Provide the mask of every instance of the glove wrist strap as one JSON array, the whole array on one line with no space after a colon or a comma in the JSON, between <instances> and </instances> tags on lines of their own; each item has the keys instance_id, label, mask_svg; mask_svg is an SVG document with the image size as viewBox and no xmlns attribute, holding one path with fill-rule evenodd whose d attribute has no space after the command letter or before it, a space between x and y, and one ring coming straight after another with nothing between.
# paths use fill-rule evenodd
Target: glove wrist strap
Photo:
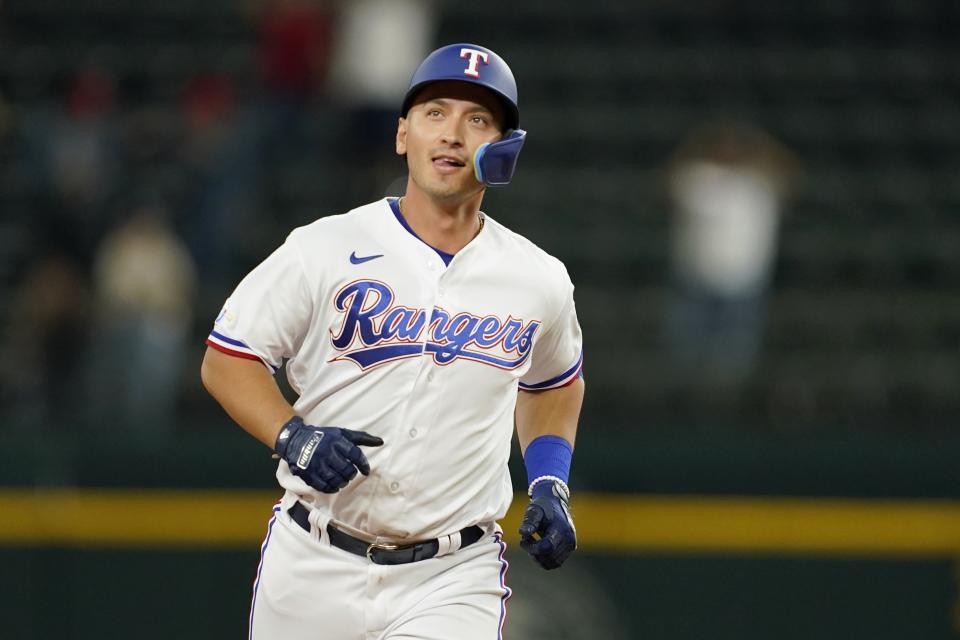
<instances>
[{"instance_id":1,"label":"glove wrist strap","mask_svg":"<svg viewBox=\"0 0 960 640\"><path fill-rule=\"evenodd\" d=\"M291 438L295 432L304 425L303 419L299 416L295 415L283 425L278 434L274 447L275 456L280 458L284 457Z\"/></svg>"},{"instance_id":2,"label":"glove wrist strap","mask_svg":"<svg viewBox=\"0 0 960 640\"><path fill-rule=\"evenodd\" d=\"M538 484L549 481L550 482L557 487L557 492L563 500L569 502L570 490L567 484L563 480L558 477L549 475L545 475L536 478L530 483L527 492L529 497L533 497L534 489Z\"/></svg>"}]
</instances>

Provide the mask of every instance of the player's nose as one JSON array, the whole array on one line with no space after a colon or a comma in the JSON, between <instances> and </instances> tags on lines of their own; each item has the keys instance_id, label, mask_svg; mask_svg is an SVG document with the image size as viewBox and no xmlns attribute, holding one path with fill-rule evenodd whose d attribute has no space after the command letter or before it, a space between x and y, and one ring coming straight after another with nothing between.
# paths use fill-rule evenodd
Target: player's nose
<instances>
[{"instance_id":1,"label":"player's nose","mask_svg":"<svg viewBox=\"0 0 960 640\"><path fill-rule=\"evenodd\" d=\"M440 134L440 139L442 143L452 146L462 146L463 142L462 124L454 121L456 119L450 118L445 124Z\"/></svg>"}]
</instances>

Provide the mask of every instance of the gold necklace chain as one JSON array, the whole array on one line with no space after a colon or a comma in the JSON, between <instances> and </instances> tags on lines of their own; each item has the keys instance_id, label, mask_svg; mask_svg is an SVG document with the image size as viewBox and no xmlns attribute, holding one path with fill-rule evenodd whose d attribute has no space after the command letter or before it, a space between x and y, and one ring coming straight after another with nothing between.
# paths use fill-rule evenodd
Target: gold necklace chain
<instances>
[{"instance_id":1,"label":"gold necklace chain","mask_svg":"<svg viewBox=\"0 0 960 640\"><path fill-rule=\"evenodd\" d=\"M477 215L479 224L478 233L484 228L485 217L482 213L478 211ZM405 196L399 197L397 205L401 215L404 215L404 202Z\"/></svg>"}]
</instances>

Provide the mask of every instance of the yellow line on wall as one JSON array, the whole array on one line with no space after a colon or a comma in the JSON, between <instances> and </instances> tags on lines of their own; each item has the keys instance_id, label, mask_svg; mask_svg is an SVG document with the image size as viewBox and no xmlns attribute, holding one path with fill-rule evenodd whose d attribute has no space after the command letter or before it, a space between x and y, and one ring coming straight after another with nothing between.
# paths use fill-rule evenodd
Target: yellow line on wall
<instances>
[{"instance_id":1,"label":"yellow line on wall","mask_svg":"<svg viewBox=\"0 0 960 640\"><path fill-rule=\"evenodd\" d=\"M279 497L279 492L220 490L81 490L0 491L0 542L10 545L121 546L144 546L148 547L193 546L232 548L246 547L262 538L273 505Z\"/></svg>"},{"instance_id":2,"label":"yellow line on wall","mask_svg":"<svg viewBox=\"0 0 960 640\"><path fill-rule=\"evenodd\" d=\"M822 499L575 494L573 505L581 550L593 552L636 553L871 556L884 557L947 557L960 555L960 502L929 500ZM225 490L5 490L0 490L0 545L23 547L50 546L95 547L256 549L280 492ZM526 500L520 495L502 523L508 540L513 540Z\"/></svg>"},{"instance_id":3,"label":"yellow line on wall","mask_svg":"<svg viewBox=\"0 0 960 640\"><path fill-rule=\"evenodd\" d=\"M893 557L940 557L960 555L960 502L932 500L881 500L718 497L635 497L594 495L574 504L574 516L587 548L608 551L646 551L753 554L871 555Z\"/></svg>"}]
</instances>

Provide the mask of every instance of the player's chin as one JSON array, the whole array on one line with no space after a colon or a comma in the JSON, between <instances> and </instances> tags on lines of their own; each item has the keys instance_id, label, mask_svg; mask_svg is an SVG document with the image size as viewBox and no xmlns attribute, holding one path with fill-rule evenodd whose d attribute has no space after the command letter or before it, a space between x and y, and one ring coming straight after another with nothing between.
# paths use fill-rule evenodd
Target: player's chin
<instances>
[{"instance_id":1,"label":"player's chin","mask_svg":"<svg viewBox=\"0 0 960 640\"><path fill-rule=\"evenodd\" d=\"M462 190L469 184L470 180L473 176L472 172L468 172L465 168L460 168L455 172L444 172L434 171L431 177L434 184L439 188L453 191Z\"/></svg>"},{"instance_id":2,"label":"player's chin","mask_svg":"<svg viewBox=\"0 0 960 640\"><path fill-rule=\"evenodd\" d=\"M459 199L471 195L476 191L478 184L475 180L471 181L462 179L452 180L433 180L427 190L433 198L440 200L448 200Z\"/></svg>"},{"instance_id":3,"label":"player's chin","mask_svg":"<svg viewBox=\"0 0 960 640\"><path fill-rule=\"evenodd\" d=\"M413 174L414 182L426 193L434 199L441 201L454 201L469 197L475 194L482 186L476 179L471 167L464 167L455 172L440 173L428 166L418 168Z\"/></svg>"}]
</instances>

